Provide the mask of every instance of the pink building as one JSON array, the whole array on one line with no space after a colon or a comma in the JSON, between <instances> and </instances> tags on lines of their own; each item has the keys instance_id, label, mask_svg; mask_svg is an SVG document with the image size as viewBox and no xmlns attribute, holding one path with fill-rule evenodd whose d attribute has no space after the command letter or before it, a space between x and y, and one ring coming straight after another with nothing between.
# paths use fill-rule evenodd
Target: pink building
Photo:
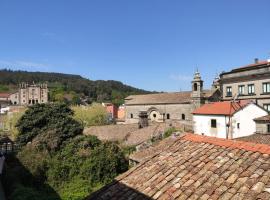
<instances>
[{"instance_id":1,"label":"pink building","mask_svg":"<svg viewBox=\"0 0 270 200\"><path fill-rule=\"evenodd\" d=\"M116 117L117 119L118 110L117 106L113 105L115 104L109 103L103 103L103 105L106 109L107 113L108 113L112 116L111 117L115 119Z\"/></svg>"},{"instance_id":2,"label":"pink building","mask_svg":"<svg viewBox=\"0 0 270 200\"><path fill-rule=\"evenodd\" d=\"M125 105L124 107L123 105L119 107L118 110L118 114L117 115L118 119L124 120L125 118Z\"/></svg>"}]
</instances>

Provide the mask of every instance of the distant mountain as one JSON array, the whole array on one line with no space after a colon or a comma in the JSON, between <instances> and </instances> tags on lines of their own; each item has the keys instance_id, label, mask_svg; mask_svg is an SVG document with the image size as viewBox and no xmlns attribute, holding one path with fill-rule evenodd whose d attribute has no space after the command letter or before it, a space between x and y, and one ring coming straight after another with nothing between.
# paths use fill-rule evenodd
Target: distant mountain
<instances>
[{"instance_id":1,"label":"distant mountain","mask_svg":"<svg viewBox=\"0 0 270 200\"><path fill-rule=\"evenodd\" d=\"M73 100L78 101L83 98L87 98L91 102L95 101L100 102L111 102L118 104L122 104L125 97L129 95L136 94L146 94L151 92L139 89L126 85L121 82L112 80L105 81L101 80L94 81L84 78L79 75L75 75L59 73L38 72L16 71L2 69L0 72L0 92L8 91L12 91L17 88L19 83L23 82L30 83L34 82L37 83L42 83L47 82L50 90L50 99L56 101L66 100L69 101Z\"/></svg>"}]
</instances>

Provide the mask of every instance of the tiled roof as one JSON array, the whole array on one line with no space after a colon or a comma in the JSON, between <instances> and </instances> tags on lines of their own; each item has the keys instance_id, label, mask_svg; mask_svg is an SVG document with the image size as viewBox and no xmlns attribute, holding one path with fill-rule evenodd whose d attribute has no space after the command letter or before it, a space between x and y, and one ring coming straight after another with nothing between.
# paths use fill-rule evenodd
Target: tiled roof
<instances>
[{"instance_id":1,"label":"tiled roof","mask_svg":"<svg viewBox=\"0 0 270 200\"><path fill-rule=\"evenodd\" d=\"M237 138L234 140L244 141L256 143L265 144L270 145L270 134L261 134L257 133L259 134L254 134L249 136L238 138Z\"/></svg>"},{"instance_id":2,"label":"tiled roof","mask_svg":"<svg viewBox=\"0 0 270 200\"><path fill-rule=\"evenodd\" d=\"M270 115L266 115L268 116L258 117L260 118L255 118L254 121L268 122L270 122Z\"/></svg>"},{"instance_id":3,"label":"tiled roof","mask_svg":"<svg viewBox=\"0 0 270 200\"><path fill-rule=\"evenodd\" d=\"M9 98L10 94L8 93L0 93L0 98Z\"/></svg>"},{"instance_id":4,"label":"tiled roof","mask_svg":"<svg viewBox=\"0 0 270 200\"><path fill-rule=\"evenodd\" d=\"M270 64L270 62L266 60L262 60L264 61L258 61L260 62L250 64L240 67L234 69L230 72L233 72L241 70L255 67L259 66L268 65Z\"/></svg>"},{"instance_id":5,"label":"tiled roof","mask_svg":"<svg viewBox=\"0 0 270 200\"><path fill-rule=\"evenodd\" d=\"M150 104L164 104L169 103L167 104L176 103L189 103L191 99L191 92L178 92L176 93L158 93L154 94L138 95L132 95L126 98L125 104L127 105L131 105Z\"/></svg>"},{"instance_id":6,"label":"tiled roof","mask_svg":"<svg viewBox=\"0 0 270 200\"><path fill-rule=\"evenodd\" d=\"M257 68L266 67L270 66L270 61L268 60L263 60L265 61L260 61L256 63L249 64L244 66L235 68L228 72L224 72L220 75L226 74L229 74L243 71L248 70L252 70L253 68Z\"/></svg>"},{"instance_id":7,"label":"tiled roof","mask_svg":"<svg viewBox=\"0 0 270 200\"><path fill-rule=\"evenodd\" d=\"M132 153L129 157L129 159L130 159L137 162L141 162L145 160L150 158L150 157L158 152L163 151L165 148L174 143L177 138L174 136L170 136L172 137L169 137L160 141L152 146L143 150Z\"/></svg>"},{"instance_id":8,"label":"tiled roof","mask_svg":"<svg viewBox=\"0 0 270 200\"><path fill-rule=\"evenodd\" d=\"M215 138L191 134L187 134L181 137L162 151L157 153L150 158L143 162L116 178L114 182L106 186L100 190L92 194L88 199L165 199L200 199L204 200L209 199L214 200L218 199L229 200L242 200L240 199L250 200L257 199L270 200L270 146L261 144Z\"/></svg>"},{"instance_id":9,"label":"tiled roof","mask_svg":"<svg viewBox=\"0 0 270 200\"><path fill-rule=\"evenodd\" d=\"M222 102L217 102L206 104L205 104L199 108L193 111L193 114L210 115L232 115L236 112L243 108L249 103L251 102L247 101L243 101L237 102L226 101Z\"/></svg>"},{"instance_id":10,"label":"tiled roof","mask_svg":"<svg viewBox=\"0 0 270 200\"><path fill-rule=\"evenodd\" d=\"M189 103L191 100L191 91L187 91L185 92L163 93L150 94L142 95L134 95L128 96L125 100L125 104L128 105L133 105L152 104L170 104ZM216 90L204 90L203 93L204 97L207 98L211 97L215 91Z\"/></svg>"}]
</instances>

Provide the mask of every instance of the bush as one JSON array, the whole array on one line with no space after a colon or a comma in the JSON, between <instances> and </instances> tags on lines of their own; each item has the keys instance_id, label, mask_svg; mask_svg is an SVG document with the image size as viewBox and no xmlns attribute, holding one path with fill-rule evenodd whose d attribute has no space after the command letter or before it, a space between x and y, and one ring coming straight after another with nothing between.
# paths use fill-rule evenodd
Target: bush
<instances>
[{"instance_id":1,"label":"bush","mask_svg":"<svg viewBox=\"0 0 270 200\"><path fill-rule=\"evenodd\" d=\"M172 127L170 128L166 131L165 132L163 136L163 138L165 138L170 137L173 133L177 131L176 128Z\"/></svg>"},{"instance_id":2,"label":"bush","mask_svg":"<svg viewBox=\"0 0 270 200\"><path fill-rule=\"evenodd\" d=\"M100 104L95 103L90 106L76 106L72 107L72 109L74 112L74 118L79 121L83 123L84 127L95 126L100 125L104 125L108 123L108 115L105 108Z\"/></svg>"}]
</instances>

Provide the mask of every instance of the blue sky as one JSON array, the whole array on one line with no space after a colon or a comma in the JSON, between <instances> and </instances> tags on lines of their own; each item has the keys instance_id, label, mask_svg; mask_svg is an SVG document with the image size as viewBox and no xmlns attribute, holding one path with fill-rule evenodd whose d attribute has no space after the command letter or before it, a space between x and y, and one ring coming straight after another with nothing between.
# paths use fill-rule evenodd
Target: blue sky
<instances>
[{"instance_id":1,"label":"blue sky","mask_svg":"<svg viewBox=\"0 0 270 200\"><path fill-rule=\"evenodd\" d=\"M200 71L207 87L210 87L212 81L216 74L222 71L227 71L234 67L240 66L251 63L255 57L262 59L270 58L270 0L264 0L257 1L249 0L121 0L0 0L0 68L5 68L35 71L48 71L78 74L93 80L101 79L108 80L118 80L130 85L148 90L169 91L189 90L191 78L197 67Z\"/></svg>"}]
</instances>

